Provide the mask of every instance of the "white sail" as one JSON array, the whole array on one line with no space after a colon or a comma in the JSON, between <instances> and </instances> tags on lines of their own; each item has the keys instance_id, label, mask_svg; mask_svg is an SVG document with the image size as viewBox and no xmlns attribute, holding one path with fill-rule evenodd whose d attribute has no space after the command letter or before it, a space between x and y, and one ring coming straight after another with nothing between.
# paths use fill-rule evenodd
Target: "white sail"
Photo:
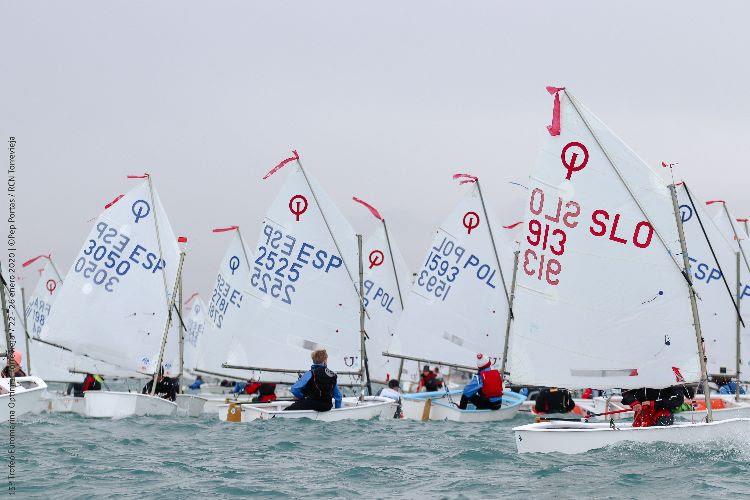
<instances>
[{"instance_id":1,"label":"white sail","mask_svg":"<svg viewBox=\"0 0 750 500\"><path fill-rule=\"evenodd\" d=\"M734 215L724 202L710 202L707 210L713 221L722 233L731 246L734 252L740 252L740 272L739 276L740 286L740 310L744 320L750 316L750 240L743 223L738 222ZM741 367L740 379L744 381L750 379L750 328L741 328L741 341L740 358L742 362ZM732 290L736 293L737 279L736 262L726 273Z\"/></svg>"},{"instance_id":2,"label":"white sail","mask_svg":"<svg viewBox=\"0 0 750 500\"><path fill-rule=\"evenodd\" d=\"M407 265L391 234L386 237L385 227L380 222L377 228L363 244L363 253L365 270L364 277L364 300L368 315L365 328L368 336L366 346L370 379L377 381L386 381L398 376L401 360L383 356L383 352L388 351L398 321L403 311L402 299L404 302L411 283Z\"/></svg>"},{"instance_id":3,"label":"white sail","mask_svg":"<svg viewBox=\"0 0 750 500\"><path fill-rule=\"evenodd\" d=\"M503 351L508 305L505 291L491 241L489 227L493 227L493 232L505 275L511 276L505 271L512 271L513 255L507 252L509 248L505 233L495 230L494 220L485 220L477 183L473 185L436 231L435 237L422 262L410 291L405 310L396 328L396 335L390 349L393 354L457 365L470 366L475 362L477 353L482 353L493 359L495 366L499 366ZM491 207L487 206L487 211L493 218Z\"/></svg>"},{"instance_id":4,"label":"white sail","mask_svg":"<svg viewBox=\"0 0 750 500\"><path fill-rule=\"evenodd\" d=\"M42 269L36 286L26 305L25 316L26 326L29 336L30 368L27 362L29 358L24 354L22 366L25 372L29 375L39 376L48 382L80 382L84 376L80 372L86 372L95 373L110 377L132 377L138 374L134 372L120 369L110 364L83 357L58 347L47 344L37 340L49 316L56 297L62 285L62 280L51 258L47 257L46 263ZM22 321L17 321L17 331L22 332L23 325ZM10 314L15 315L16 311L13 307Z\"/></svg>"},{"instance_id":5,"label":"white sail","mask_svg":"<svg viewBox=\"0 0 750 500\"><path fill-rule=\"evenodd\" d=\"M248 293L250 282L250 262L252 262L252 254L247 252L239 229L237 229L217 271L217 277L207 305L207 331L200 337L195 367L199 370L221 374L229 378L249 379L249 373L221 367L225 363L234 363L237 359L244 360L242 346L238 340L251 328L259 311L255 302L249 298Z\"/></svg>"},{"instance_id":6,"label":"white sail","mask_svg":"<svg viewBox=\"0 0 750 500\"><path fill-rule=\"evenodd\" d=\"M685 183L676 186L681 219L683 224L691 267L692 279L698 298L698 305L708 364L708 373L716 375L736 375L736 335L737 313L735 308L736 256L731 244L705 211L703 203L696 196L695 192L691 189L689 195Z\"/></svg>"},{"instance_id":7,"label":"white sail","mask_svg":"<svg viewBox=\"0 0 750 500\"><path fill-rule=\"evenodd\" d=\"M254 322L246 325L238 347L231 354L237 365L303 371L309 368L311 350L327 348L329 367L335 371L358 371L360 367L359 298L354 284L358 270L356 236L351 226L313 177L309 176L313 194L298 163L288 166L290 173L264 219L251 264L250 290L243 300L253 303L259 312ZM335 237L335 243L329 232L328 226Z\"/></svg>"},{"instance_id":8,"label":"white sail","mask_svg":"<svg viewBox=\"0 0 750 500\"><path fill-rule=\"evenodd\" d=\"M199 345L201 344L203 335L206 333L208 324L207 308L201 297L196 294L188 303L183 306L182 316L185 324L184 339L184 358L183 362L186 370L191 370L196 368L199 354Z\"/></svg>"},{"instance_id":9,"label":"white sail","mask_svg":"<svg viewBox=\"0 0 750 500\"><path fill-rule=\"evenodd\" d=\"M131 190L121 199L104 211L97 219L79 254L75 257L48 321L41 331L42 339L67 347L77 353L114 364L122 368L152 375L158 368L157 364L179 261L179 248L165 211L155 190L151 191L147 180ZM167 353L164 365L173 364L174 354Z\"/></svg>"},{"instance_id":10,"label":"white sail","mask_svg":"<svg viewBox=\"0 0 750 500\"><path fill-rule=\"evenodd\" d=\"M683 379L689 382L701 379L687 283L682 274L679 240L671 194L661 178L596 117L566 93L560 92L562 110L560 135L547 137L530 177L530 188L525 220L525 236L521 242L510 351L510 377L514 384L557 386L573 388L603 388L666 387ZM604 154L605 149L613 163Z\"/></svg>"}]
</instances>

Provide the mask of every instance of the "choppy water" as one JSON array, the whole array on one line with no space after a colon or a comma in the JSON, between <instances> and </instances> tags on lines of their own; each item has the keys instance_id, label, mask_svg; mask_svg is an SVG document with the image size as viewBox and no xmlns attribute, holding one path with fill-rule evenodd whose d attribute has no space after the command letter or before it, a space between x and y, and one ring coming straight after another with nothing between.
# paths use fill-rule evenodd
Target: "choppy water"
<instances>
[{"instance_id":1,"label":"choppy water","mask_svg":"<svg viewBox=\"0 0 750 500\"><path fill-rule=\"evenodd\" d=\"M529 421L523 415L510 422L491 424L459 424L448 422L375 421L326 423L303 420L276 420L246 424L221 423L217 417L154 417L113 420L88 419L70 414L25 415L18 428L19 446L17 453L18 496L63 498L103 496L188 498L214 496L385 498L403 497L474 498L514 497L537 498L728 497L750 496L750 444L738 442L700 446L636 445L599 450L582 455L517 455L510 427Z\"/></svg>"}]
</instances>

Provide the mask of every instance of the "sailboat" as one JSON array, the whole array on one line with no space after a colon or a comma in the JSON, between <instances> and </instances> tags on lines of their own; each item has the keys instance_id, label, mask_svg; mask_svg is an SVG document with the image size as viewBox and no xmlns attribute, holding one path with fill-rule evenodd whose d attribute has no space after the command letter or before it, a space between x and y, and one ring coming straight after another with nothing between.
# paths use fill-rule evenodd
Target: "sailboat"
<instances>
[{"instance_id":1,"label":"sailboat","mask_svg":"<svg viewBox=\"0 0 750 500\"><path fill-rule=\"evenodd\" d=\"M246 381L249 375L244 371L226 368L221 365L243 360L242 346L238 340L256 320L257 315L261 312L248 297L248 288L250 284L252 253L247 250L240 227L232 226L212 229L216 235L229 234L233 235L216 273L216 279L207 305L202 306L206 324L206 329L200 340L194 363L189 365L192 371L203 376L233 381ZM202 387L199 395L206 400L203 412L210 413L226 412L226 405L230 403L248 403L252 401L252 397L245 394L233 395L222 394L223 387L214 388Z\"/></svg>"},{"instance_id":2,"label":"sailboat","mask_svg":"<svg viewBox=\"0 0 750 500\"><path fill-rule=\"evenodd\" d=\"M405 366L404 360L383 356L383 352L388 351L394 335L396 325L404 309L404 300L410 281L408 267L388 228L386 220L374 206L359 198L353 196L353 201L365 207L378 222L377 227L364 242L362 254L365 258L364 285L363 299L367 313L365 320L367 336L367 353L369 376L372 381L383 384L394 378L401 382L404 375L418 376L418 370L415 363L411 373Z\"/></svg>"},{"instance_id":3,"label":"sailboat","mask_svg":"<svg viewBox=\"0 0 750 500\"><path fill-rule=\"evenodd\" d=\"M233 362L225 364L225 368L247 370L258 380L266 380L271 374L282 382L293 383L311 366L311 351L325 348L328 353L328 368L337 373L339 386L358 381L361 398L345 398L342 408L325 412L307 411L282 411L291 401L229 405L219 415L222 420L247 422L258 419L283 418L308 418L326 421L349 419L368 419L384 415L392 417L396 403L391 399L363 395L368 384L365 335L364 274L360 237L356 237L349 223L314 178L303 169L296 151L293 156L282 161L263 178L267 179L284 166L291 164L291 171L263 220L258 242L253 252L242 307L257 310L253 323L249 324L229 354Z\"/></svg>"},{"instance_id":4,"label":"sailboat","mask_svg":"<svg viewBox=\"0 0 750 500\"><path fill-rule=\"evenodd\" d=\"M506 262L506 270L512 266L511 242L498 238L493 228L493 215L482 195L479 179L468 174L459 174L454 177L462 183L471 185L465 195L438 228L410 291L406 308L397 326L388 356L443 366L469 373L476 373L476 367L468 364L476 359L477 352L493 360L493 368L502 369L510 299L503 272L502 262ZM525 397L507 390L503 394L503 407L499 410L458 409L453 398L460 398L461 390L448 391L440 391L404 395L402 407L405 418L424 420L447 420L470 422L509 419L516 415Z\"/></svg>"},{"instance_id":5,"label":"sailboat","mask_svg":"<svg viewBox=\"0 0 750 500\"><path fill-rule=\"evenodd\" d=\"M24 330L26 352L24 369L28 375L39 376L48 383L61 383L65 384L80 382L84 373L99 374L109 379L145 378L136 372L119 369L113 365L75 354L69 350L40 340L41 331L49 316L56 298L63 282L52 255L39 255L24 262L22 266L26 268L37 262L43 262L44 266L39 269L39 279L28 301L25 297L25 289L21 289L23 315L16 307L11 307L10 314L16 318L16 325ZM57 392L49 391L43 397L43 409L52 412L69 412L85 415L85 405L84 398Z\"/></svg>"},{"instance_id":6,"label":"sailboat","mask_svg":"<svg viewBox=\"0 0 750 500\"><path fill-rule=\"evenodd\" d=\"M702 202L685 182L675 184L678 206L691 264L692 282L697 295L697 301L706 352L708 374L713 377L737 378L740 370L740 337L745 334L744 320L740 312L737 287L741 280L740 273L741 256L706 211ZM730 396L715 394L711 399L713 419L718 420L737 417L750 417L750 404ZM700 397L691 402L695 410L677 412L674 417L694 421L703 420L707 413L704 400ZM616 396L611 398L594 398L594 413L625 409ZM632 413L618 414L632 417Z\"/></svg>"},{"instance_id":7,"label":"sailboat","mask_svg":"<svg viewBox=\"0 0 750 500\"><path fill-rule=\"evenodd\" d=\"M552 125L530 178L530 190L525 220L526 232L521 244L508 367L516 384L609 389L662 388L685 383L702 382L707 403L709 392L698 307L674 184L666 188L660 177L595 116L563 88L547 88L555 97ZM535 452L579 453L625 441L690 443L750 430L750 419L736 418L713 422L709 406L707 422L679 423L669 426L633 427L631 423L598 423L562 421L546 421L513 428L518 453Z\"/></svg>"},{"instance_id":8,"label":"sailboat","mask_svg":"<svg viewBox=\"0 0 750 500\"><path fill-rule=\"evenodd\" d=\"M174 312L184 253L180 248L150 175L130 176L144 181L109 205L96 219L92 229L67 274L49 318L40 335L42 340L71 349L74 353L113 364L119 367L155 378L162 368L166 376L178 376L178 345L179 329ZM175 403L155 396L155 382L150 394L110 391L89 391L85 393L86 415L90 417L123 417L135 415L173 415L178 407Z\"/></svg>"},{"instance_id":9,"label":"sailboat","mask_svg":"<svg viewBox=\"0 0 750 500\"><path fill-rule=\"evenodd\" d=\"M27 413L37 411L42 397L48 385L40 377L32 376L15 377L16 361L13 347L16 343L16 338L20 337L20 325L11 323L9 312L8 301L13 307L17 294L15 286L10 288L0 267L0 306L2 310L4 333L3 339L0 343L10 371L10 376L6 378L0 378L0 423L7 422L15 423L18 417ZM8 293L6 298L6 289Z\"/></svg>"}]
</instances>

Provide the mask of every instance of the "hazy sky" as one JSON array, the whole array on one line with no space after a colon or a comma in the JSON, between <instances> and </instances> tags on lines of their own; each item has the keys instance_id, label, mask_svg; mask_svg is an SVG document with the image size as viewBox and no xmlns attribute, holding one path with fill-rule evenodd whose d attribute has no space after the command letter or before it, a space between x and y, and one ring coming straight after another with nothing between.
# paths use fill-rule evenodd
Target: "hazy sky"
<instances>
[{"instance_id":1,"label":"hazy sky","mask_svg":"<svg viewBox=\"0 0 750 500\"><path fill-rule=\"evenodd\" d=\"M254 245L260 220L285 176L262 182L260 176L297 147L307 168L320 180L358 231L366 234L375 226L370 214L350 201L353 194L374 203L391 223L391 232L412 267L417 265L432 237L432 231L463 193L449 177L457 170L478 174L503 223L519 219L522 195L508 181L525 181L551 118L552 100L543 87L549 84L566 86L653 166L664 160L680 162L678 171L701 197L726 199L738 215L749 215L747 163L750 152L750 72L748 63L750 4L746 2L603 2L316 1L32 2L4 0L0 5L2 65L0 81L0 134L17 136L20 248L23 257L50 251L66 271L104 204L133 185L124 175L149 171L153 176L176 233L191 238L185 277L186 291L210 292L216 270L231 237L211 235L211 227L241 224L249 242Z\"/></svg>"}]
</instances>

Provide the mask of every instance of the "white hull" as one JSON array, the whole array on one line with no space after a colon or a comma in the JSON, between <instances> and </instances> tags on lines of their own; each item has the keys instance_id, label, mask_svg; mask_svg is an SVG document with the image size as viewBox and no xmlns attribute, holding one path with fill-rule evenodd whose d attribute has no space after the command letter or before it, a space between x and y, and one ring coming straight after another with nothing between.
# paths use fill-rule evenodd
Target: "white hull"
<instances>
[{"instance_id":1,"label":"white hull","mask_svg":"<svg viewBox=\"0 0 750 500\"><path fill-rule=\"evenodd\" d=\"M526 397L507 390L503 397L503 406L498 410L482 410L472 409L460 410L453 402L459 400L462 390L458 391L405 394L402 399L402 411L404 419L419 420L432 420L443 421L447 420L466 423L498 421L512 419L517 415Z\"/></svg>"},{"instance_id":2,"label":"white hull","mask_svg":"<svg viewBox=\"0 0 750 500\"><path fill-rule=\"evenodd\" d=\"M87 417L100 418L121 418L135 416L165 416L174 415L177 410L177 404L159 397L145 394L125 392L103 391L87 391L84 397Z\"/></svg>"},{"instance_id":3,"label":"white hull","mask_svg":"<svg viewBox=\"0 0 750 500\"><path fill-rule=\"evenodd\" d=\"M205 405L207 401L207 399L203 397L187 394L178 394L176 398L177 408L178 406L177 413L179 415L191 417L197 417L203 414Z\"/></svg>"},{"instance_id":4,"label":"white hull","mask_svg":"<svg viewBox=\"0 0 750 500\"><path fill-rule=\"evenodd\" d=\"M45 410L51 413L73 413L86 416L86 406L84 397L77 397L56 393L48 394L45 399L46 405Z\"/></svg>"},{"instance_id":5,"label":"white hull","mask_svg":"<svg viewBox=\"0 0 750 500\"><path fill-rule=\"evenodd\" d=\"M219 418L223 421L237 421L237 413L240 413L239 422L249 422L257 420L266 420L275 418L294 419L305 418L327 422L345 420L369 420L375 418L393 418L396 408L396 402L388 398L373 396L366 396L364 402L360 402L357 398L344 398L342 408L323 412L319 412L311 410L295 411L283 411L287 406L292 405L292 401L279 401L271 403L244 404L240 405L234 404L222 406L219 412Z\"/></svg>"},{"instance_id":6,"label":"white hull","mask_svg":"<svg viewBox=\"0 0 750 500\"><path fill-rule=\"evenodd\" d=\"M4 378L0 379L0 387L4 393L0 397L0 423L8 422L12 411L15 419L26 413L37 412L43 406L42 397L47 387L46 383L39 377L31 376L16 378L16 384L15 393L12 401L9 394L10 386L10 378Z\"/></svg>"},{"instance_id":7,"label":"white hull","mask_svg":"<svg viewBox=\"0 0 750 500\"><path fill-rule=\"evenodd\" d=\"M712 415L714 421L724 420L734 418L750 418L750 401L742 399L736 402L733 396L721 395L716 394L711 396L712 406ZM593 412L598 413L623 409L628 409L629 407L621 404L621 397L618 396L611 399L608 406L604 397L598 397L593 399ZM707 413L705 409L691 411L682 411L674 414L676 420L695 422L704 421ZM634 414L630 412L621 413L592 418L592 420L608 420L611 418L615 420L632 419ZM694 403L700 404L701 407L705 407L704 402L701 396L697 396Z\"/></svg>"},{"instance_id":8,"label":"white hull","mask_svg":"<svg viewBox=\"0 0 750 500\"><path fill-rule=\"evenodd\" d=\"M513 428L518 453L551 453L576 454L627 441L643 443L663 442L676 443L694 443L720 439L734 439L738 436L750 436L750 419L730 419L709 423L677 423L671 426L631 427L631 423L619 423L614 430L606 423L591 423L554 421L530 424Z\"/></svg>"}]
</instances>

